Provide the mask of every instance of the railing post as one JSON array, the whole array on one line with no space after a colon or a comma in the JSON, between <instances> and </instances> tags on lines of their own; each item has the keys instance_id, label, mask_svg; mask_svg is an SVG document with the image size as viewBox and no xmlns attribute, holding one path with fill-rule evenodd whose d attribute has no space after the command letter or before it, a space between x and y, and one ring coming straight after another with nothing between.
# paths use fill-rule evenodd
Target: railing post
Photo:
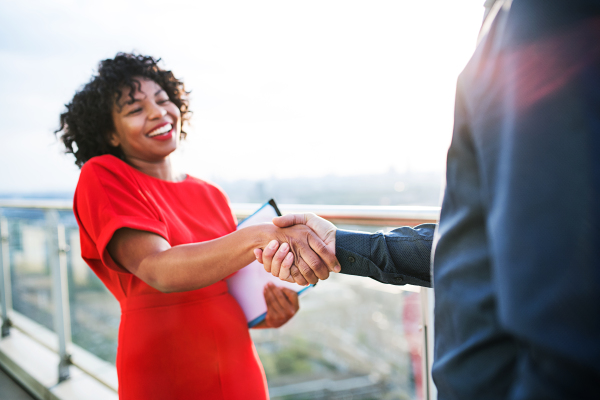
<instances>
[{"instance_id":1,"label":"railing post","mask_svg":"<svg viewBox=\"0 0 600 400\"><path fill-rule=\"evenodd\" d=\"M11 279L10 266L9 249L8 226L8 220L0 214L0 235L1 239L0 248L0 287L2 310L2 315L1 338L9 336L11 323L8 313L12 310L12 302Z\"/></svg>"},{"instance_id":2,"label":"railing post","mask_svg":"<svg viewBox=\"0 0 600 400\"><path fill-rule=\"evenodd\" d=\"M66 254L68 250L66 243L65 230L64 225L59 223L59 216L57 210L50 209L46 211L46 216L49 244L49 258L52 276L52 288L55 312L54 313L54 324L58 339L58 344L60 361L58 368L58 381L61 382L69 378L70 374L69 369L71 362L71 357L66 348L71 341L71 330L68 285L67 272L67 258Z\"/></svg>"},{"instance_id":3,"label":"railing post","mask_svg":"<svg viewBox=\"0 0 600 400\"><path fill-rule=\"evenodd\" d=\"M433 365L434 329L434 305L435 299L434 290L431 288L423 288L420 289L422 311L423 339L424 346L423 359L423 392L426 400L437 400L437 390L433 381L431 373L432 363Z\"/></svg>"}]
</instances>

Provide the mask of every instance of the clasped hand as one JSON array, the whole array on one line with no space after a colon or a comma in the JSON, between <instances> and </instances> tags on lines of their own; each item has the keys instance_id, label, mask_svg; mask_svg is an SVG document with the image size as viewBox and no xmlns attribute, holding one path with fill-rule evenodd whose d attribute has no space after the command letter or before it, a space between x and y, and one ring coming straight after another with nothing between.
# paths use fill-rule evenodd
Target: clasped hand
<instances>
[{"instance_id":1,"label":"clasped hand","mask_svg":"<svg viewBox=\"0 0 600 400\"><path fill-rule=\"evenodd\" d=\"M264 250L258 249L253 250L257 260L262 263L266 271L283 280L290 282L295 282L300 285L314 284L319 280L327 279L330 272L339 272L341 268L335 254L335 241L336 227L330 222L312 213L292 214L274 218L273 222L285 235L279 240L272 240Z\"/></svg>"}]
</instances>

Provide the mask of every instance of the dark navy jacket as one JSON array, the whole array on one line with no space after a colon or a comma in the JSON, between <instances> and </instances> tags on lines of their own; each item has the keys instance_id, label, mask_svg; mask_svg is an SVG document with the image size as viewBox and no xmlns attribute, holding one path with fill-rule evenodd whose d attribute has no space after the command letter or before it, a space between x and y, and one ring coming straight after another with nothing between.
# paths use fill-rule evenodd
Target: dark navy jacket
<instances>
[{"instance_id":1,"label":"dark navy jacket","mask_svg":"<svg viewBox=\"0 0 600 400\"><path fill-rule=\"evenodd\" d=\"M441 399L600 399L600 1L516 0L496 3L482 29L481 41L458 81L453 139L448 154L446 187L433 257L433 279L435 290L435 359L432 373ZM386 283L429 285L429 257L435 226L423 225L414 229L404 227L384 235L337 231L336 249L343 273L368 276Z\"/></svg>"}]
</instances>

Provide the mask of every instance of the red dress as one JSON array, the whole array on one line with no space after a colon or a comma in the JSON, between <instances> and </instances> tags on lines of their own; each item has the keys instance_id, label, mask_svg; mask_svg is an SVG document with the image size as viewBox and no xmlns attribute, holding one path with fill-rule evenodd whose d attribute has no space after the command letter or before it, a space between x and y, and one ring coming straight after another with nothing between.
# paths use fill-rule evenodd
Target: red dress
<instances>
[{"instance_id":1,"label":"red dress","mask_svg":"<svg viewBox=\"0 0 600 400\"><path fill-rule=\"evenodd\" d=\"M205 288L187 292L166 294L159 292L116 264L111 258L106 248L115 231L125 227L156 233L164 238L173 246L215 239L236 230L236 223L224 194L217 188L201 180L188 176L184 181L175 183L161 180L146 175L113 156L105 155L90 159L82 168L74 200L74 210L80 229L82 257L120 303L122 311L117 354L117 369L119 380L119 396L120 400L143 399L268 399L268 394L264 372L250 337L243 312L222 281Z\"/></svg>"}]
</instances>

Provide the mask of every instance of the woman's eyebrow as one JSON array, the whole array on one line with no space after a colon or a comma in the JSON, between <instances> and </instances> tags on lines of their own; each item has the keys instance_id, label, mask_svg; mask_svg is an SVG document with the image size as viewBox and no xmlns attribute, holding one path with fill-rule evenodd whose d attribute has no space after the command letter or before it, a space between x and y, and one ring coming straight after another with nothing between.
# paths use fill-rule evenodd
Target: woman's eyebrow
<instances>
[{"instance_id":1,"label":"woman's eyebrow","mask_svg":"<svg viewBox=\"0 0 600 400\"><path fill-rule=\"evenodd\" d=\"M140 93L144 96L140 98L134 97L132 100L131 96L125 103L125 105L131 105L135 103L140 102L146 98L146 95L143 94L143 92L138 92Z\"/></svg>"},{"instance_id":2,"label":"woman's eyebrow","mask_svg":"<svg viewBox=\"0 0 600 400\"><path fill-rule=\"evenodd\" d=\"M135 103L139 102L144 99L135 98L134 97L132 101L131 97L129 100L125 101L121 107L123 108L123 107L132 105ZM161 88L155 93L155 97L156 96L162 92L163 92L167 93Z\"/></svg>"}]
</instances>

